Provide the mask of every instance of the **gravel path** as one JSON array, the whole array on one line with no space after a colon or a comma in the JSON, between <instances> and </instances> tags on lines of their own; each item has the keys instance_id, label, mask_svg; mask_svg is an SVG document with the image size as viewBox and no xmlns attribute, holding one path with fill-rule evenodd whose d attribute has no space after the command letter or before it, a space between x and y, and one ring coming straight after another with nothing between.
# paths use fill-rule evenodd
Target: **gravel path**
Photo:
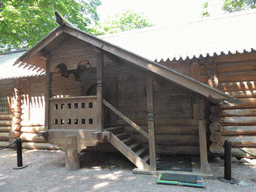
<instances>
[{"instance_id":1,"label":"gravel path","mask_svg":"<svg viewBox=\"0 0 256 192\"><path fill-rule=\"evenodd\" d=\"M65 154L61 151L33 150L23 150L23 164L29 167L19 170L12 170L17 166L16 151L9 149L0 150L0 191L6 192L39 191L59 191L63 192L68 191L109 191L113 192L120 191L136 191L140 192L161 191L173 191L177 192L182 191L190 192L203 191L249 191L256 191L256 160L243 159L239 161L234 160L232 164L232 177L239 180L239 184L233 185L221 182L218 179L219 176L223 176L223 159L210 163L211 168L214 175L213 179L204 179L205 187L204 189L190 187L169 185L162 185L156 184L157 177L149 175L137 175L132 173L133 165L121 155L114 153L86 153L81 156L81 169L77 171L67 171L65 168Z\"/></svg>"}]
</instances>

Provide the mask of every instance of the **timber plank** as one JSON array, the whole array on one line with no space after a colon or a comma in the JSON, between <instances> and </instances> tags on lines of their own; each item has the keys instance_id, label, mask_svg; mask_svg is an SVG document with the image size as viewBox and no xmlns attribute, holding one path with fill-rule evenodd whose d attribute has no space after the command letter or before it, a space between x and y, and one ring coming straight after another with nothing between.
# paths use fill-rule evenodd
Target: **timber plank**
<instances>
[{"instance_id":1,"label":"timber plank","mask_svg":"<svg viewBox=\"0 0 256 192\"><path fill-rule=\"evenodd\" d=\"M221 105L221 109L239 109L252 108L256 108L256 98L241 98L243 99L239 99L242 103L243 104L236 105L229 103Z\"/></svg>"},{"instance_id":2,"label":"timber plank","mask_svg":"<svg viewBox=\"0 0 256 192\"><path fill-rule=\"evenodd\" d=\"M241 117L244 116L256 116L256 108L251 108L253 109L237 109L223 110L220 112L220 116L223 117L239 116Z\"/></svg>"},{"instance_id":3,"label":"timber plank","mask_svg":"<svg viewBox=\"0 0 256 192\"><path fill-rule=\"evenodd\" d=\"M256 97L256 90L248 90L244 91L240 91L228 92L224 92L227 94L233 97L238 98L252 98Z\"/></svg>"},{"instance_id":4,"label":"timber plank","mask_svg":"<svg viewBox=\"0 0 256 192\"><path fill-rule=\"evenodd\" d=\"M256 90L256 81L238 81L236 82L227 82L221 83L218 85L218 89L225 92L242 91L247 91L247 90L251 91L252 90Z\"/></svg>"},{"instance_id":5,"label":"timber plank","mask_svg":"<svg viewBox=\"0 0 256 192\"><path fill-rule=\"evenodd\" d=\"M222 136L221 141L223 145L226 140L230 140L232 142L232 146L245 147L256 147L256 136Z\"/></svg>"},{"instance_id":6,"label":"timber plank","mask_svg":"<svg viewBox=\"0 0 256 192\"><path fill-rule=\"evenodd\" d=\"M239 135L256 135L256 126L222 126L221 132L222 136L226 136Z\"/></svg>"},{"instance_id":7,"label":"timber plank","mask_svg":"<svg viewBox=\"0 0 256 192\"><path fill-rule=\"evenodd\" d=\"M156 141L156 145L161 145L178 146L199 146L199 136L191 135L156 135L155 140ZM145 138L138 134L136 137L137 138L144 143L148 143L148 142Z\"/></svg>"},{"instance_id":8,"label":"timber plank","mask_svg":"<svg viewBox=\"0 0 256 192\"><path fill-rule=\"evenodd\" d=\"M247 125L256 125L256 118L254 117L220 117L220 124L223 125L234 125L238 126L239 125L243 126L244 124L244 126Z\"/></svg>"},{"instance_id":9,"label":"timber plank","mask_svg":"<svg viewBox=\"0 0 256 192\"><path fill-rule=\"evenodd\" d=\"M217 74L222 73L228 72L241 71L254 70L255 72L256 68L256 62L254 61L245 61L243 62L237 62L227 63L217 64L216 68L217 70Z\"/></svg>"},{"instance_id":10,"label":"timber plank","mask_svg":"<svg viewBox=\"0 0 256 192\"><path fill-rule=\"evenodd\" d=\"M232 72L222 73L218 74L218 78L219 82L228 82L245 81L252 81L256 80L256 72L254 71L248 70L246 71L240 71Z\"/></svg>"}]
</instances>

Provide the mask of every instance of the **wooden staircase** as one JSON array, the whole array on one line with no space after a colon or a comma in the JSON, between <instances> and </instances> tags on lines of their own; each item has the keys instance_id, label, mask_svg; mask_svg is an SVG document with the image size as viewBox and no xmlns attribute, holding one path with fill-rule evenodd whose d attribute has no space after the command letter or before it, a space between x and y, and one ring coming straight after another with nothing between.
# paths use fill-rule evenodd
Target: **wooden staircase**
<instances>
[{"instance_id":1,"label":"wooden staircase","mask_svg":"<svg viewBox=\"0 0 256 192\"><path fill-rule=\"evenodd\" d=\"M11 131L12 121L12 116L7 114L1 114L0 112L0 148L3 147L5 147L9 145L9 132Z\"/></svg>"},{"instance_id":2,"label":"wooden staircase","mask_svg":"<svg viewBox=\"0 0 256 192\"><path fill-rule=\"evenodd\" d=\"M134 137L129 134L125 129L125 127L113 127L105 130L106 132L110 132L111 133L109 138L107 138L108 141L125 156L136 166L140 169L147 170L151 169L150 168L149 161L150 163L149 151L147 147L145 146L139 141Z\"/></svg>"}]
</instances>

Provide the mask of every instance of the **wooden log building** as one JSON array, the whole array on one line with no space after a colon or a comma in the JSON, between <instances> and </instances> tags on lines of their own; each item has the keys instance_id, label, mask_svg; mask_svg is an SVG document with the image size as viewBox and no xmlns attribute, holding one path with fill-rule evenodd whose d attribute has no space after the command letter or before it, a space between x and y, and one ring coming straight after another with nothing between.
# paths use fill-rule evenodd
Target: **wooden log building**
<instances>
[{"instance_id":1,"label":"wooden log building","mask_svg":"<svg viewBox=\"0 0 256 192\"><path fill-rule=\"evenodd\" d=\"M28 51L20 53L14 67L18 70L33 71L25 76L7 76L1 80L1 146L7 145L8 141L21 136L25 148L42 148L55 149L59 147L75 158L81 150L86 149L107 150L114 147L122 153L141 170L147 170L156 171L156 154L183 154L200 155L201 165L201 171L206 174L210 173L207 158L207 153L223 154L222 145L226 138L232 140L236 146L245 147L253 151L255 147L256 130L254 126L253 113L254 99L253 95L254 85L254 70L256 53L252 50L247 52L231 54L209 55L180 59L153 61L135 49L131 52L128 46L124 44L125 49L119 46L115 38L127 39L127 35L134 35L134 32L120 34L113 36L94 37L70 25L62 23L55 29ZM238 157L243 157L247 155L235 149L232 153ZM6 58L8 53L1 57Z\"/></svg>"}]
</instances>

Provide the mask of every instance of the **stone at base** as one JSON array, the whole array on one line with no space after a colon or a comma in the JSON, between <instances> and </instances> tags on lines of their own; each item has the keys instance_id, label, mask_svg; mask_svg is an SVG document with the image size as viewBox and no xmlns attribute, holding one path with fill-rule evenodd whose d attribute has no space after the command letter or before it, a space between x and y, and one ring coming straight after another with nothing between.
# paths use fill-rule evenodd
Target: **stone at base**
<instances>
[{"instance_id":1,"label":"stone at base","mask_svg":"<svg viewBox=\"0 0 256 192\"><path fill-rule=\"evenodd\" d=\"M231 184L236 184L237 182L237 180L232 178L230 179L232 180L227 180L223 177L219 177L218 179L223 182L225 182Z\"/></svg>"}]
</instances>

